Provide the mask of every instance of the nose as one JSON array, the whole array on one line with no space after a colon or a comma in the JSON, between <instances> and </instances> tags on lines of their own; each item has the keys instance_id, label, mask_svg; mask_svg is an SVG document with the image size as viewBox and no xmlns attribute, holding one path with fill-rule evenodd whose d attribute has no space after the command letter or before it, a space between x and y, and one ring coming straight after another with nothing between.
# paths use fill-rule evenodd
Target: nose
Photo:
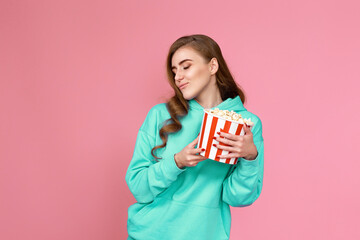
<instances>
[{"instance_id":1,"label":"nose","mask_svg":"<svg viewBox=\"0 0 360 240\"><path fill-rule=\"evenodd\" d=\"M174 81L179 81L183 78L183 74L179 73L182 71L178 70L175 75L174 79L176 80Z\"/></svg>"}]
</instances>

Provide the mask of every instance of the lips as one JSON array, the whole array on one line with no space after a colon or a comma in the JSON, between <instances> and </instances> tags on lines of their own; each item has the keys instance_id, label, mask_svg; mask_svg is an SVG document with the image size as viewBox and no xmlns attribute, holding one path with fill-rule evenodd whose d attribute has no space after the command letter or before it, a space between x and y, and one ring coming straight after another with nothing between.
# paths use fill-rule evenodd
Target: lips
<instances>
[{"instance_id":1,"label":"lips","mask_svg":"<svg viewBox=\"0 0 360 240\"><path fill-rule=\"evenodd\" d=\"M181 85L180 84L179 88L182 89L186 87L189 83L185 83Z\"/></svg>"}]
</instances>

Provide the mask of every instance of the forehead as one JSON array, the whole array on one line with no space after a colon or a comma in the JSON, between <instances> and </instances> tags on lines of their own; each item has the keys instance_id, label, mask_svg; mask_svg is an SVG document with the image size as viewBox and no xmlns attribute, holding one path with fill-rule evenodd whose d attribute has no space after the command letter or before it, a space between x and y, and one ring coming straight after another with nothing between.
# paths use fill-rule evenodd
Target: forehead
<instances>
[{"instance_id":1,"label":"forehead","mask_svg":"<svg viewBox=\"0 0 360 240\"><path fill-rule=\"evenodd\" d=\"M191 48L187 47L186 47L178 49L173 55L172 60L172 66L175 66L179 64L182 60L186 59L190 59L194 61L198 61L201 60L201 55L199 55L196 51Z\"/></svg>"}]
</instances>

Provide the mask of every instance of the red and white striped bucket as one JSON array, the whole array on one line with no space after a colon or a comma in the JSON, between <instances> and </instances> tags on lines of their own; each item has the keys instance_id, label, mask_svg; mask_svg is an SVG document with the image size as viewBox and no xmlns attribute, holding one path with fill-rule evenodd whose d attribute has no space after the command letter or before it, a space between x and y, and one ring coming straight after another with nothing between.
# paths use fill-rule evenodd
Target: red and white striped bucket
<instances>
[{"instance_id":1,"label":"red and white striped bucket","mask_svg":"<svg viewBox=\"0 0 360 240\"><path fill-rule=\"evenodd\" d=\"M220 155L226 155L230 152L218 148L213 146L213 144L228 146L228 145L222 143L215 140L213 137L218 137L217 132L222 132L229 133L237 135L244 135L243 123L241 124L242 120L239 122L233 121L210 113L208 109L204 109L204 114L200 131L200 136L197 144L198 148L203 148L206 150L199 154L210 159L220 162L228 164L236 164L239 158L232 157L234 158L221 159L215 156ZM252 130L252 126L247 126Z\"/></svg>"}]
</instances>

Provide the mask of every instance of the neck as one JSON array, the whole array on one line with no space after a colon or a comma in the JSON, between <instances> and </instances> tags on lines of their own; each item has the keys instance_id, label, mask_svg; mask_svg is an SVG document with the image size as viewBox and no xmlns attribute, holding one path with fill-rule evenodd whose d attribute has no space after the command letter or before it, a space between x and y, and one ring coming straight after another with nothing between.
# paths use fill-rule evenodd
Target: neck
<instances>
[{"instance_id":1,"label":"neck","mask_svg":"<svg viewBox=\"0 0 360 240\"><path fill-rule=\"evenodd\" d=\"M213 84L206 89L205 88L203 92L196 97L195 98L196 101L204 108L212 108L218 105L223 102L220 92L217 86L215 80Z\"/></svg>"}]
</instances>

